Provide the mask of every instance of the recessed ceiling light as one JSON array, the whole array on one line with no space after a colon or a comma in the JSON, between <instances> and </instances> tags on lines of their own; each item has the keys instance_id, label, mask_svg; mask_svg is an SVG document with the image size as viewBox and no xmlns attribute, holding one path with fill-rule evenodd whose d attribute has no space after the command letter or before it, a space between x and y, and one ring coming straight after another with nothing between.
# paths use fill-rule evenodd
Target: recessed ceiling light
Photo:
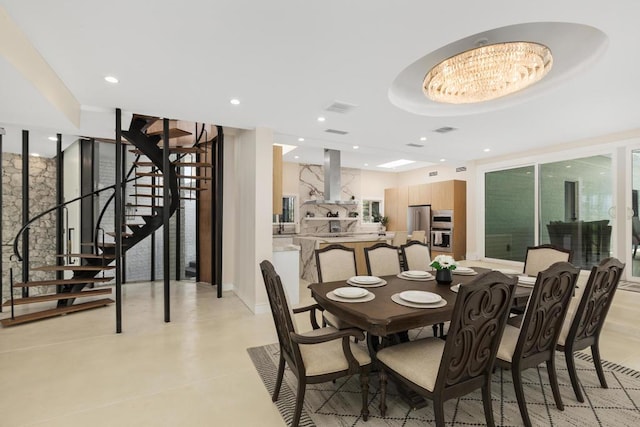
<instances>
[{"instance_id":1,"label":"recessed ceiling light","mask_svg":"<svg viewBox=\"0 0 640 427\"><path fill-rule=\"evenodd\" d=\"M571 168L571 165L566 165L566 168Z\"/></svg>"},{"instance_id":2,"label":"recessed ceiling light","mask_svg":"<svg viewBox=\"0 0 640 427\"><path fill-rule=\"evenodd\" d=\"M368 163L365 163L364 165L365 167L368 166Z\"/></svg>"},{"instance_id":3,"label":"recessed ceiling light","mask_svg":"<svg viewBox=\"0 0 640 427\"><path fill-rule=\"evenodd\" d=\"M303 142L305 139L301 137L299 138L298 139L299 142Z\"/></svg>"},{"instance_id":4,"label":"recessed ceiling light","mask_svg":"<svg viewBox=\"0 0 640 427\"><path fill-rule=\"evenodd\" d=\"M293 157L296 159L298 159L300 157L296 155L296 156Z\"/></svg>"},{"instance_id":5,"label":"recessed ceiling light","mask_svg":"<svg viewBox=\"0 0 640 427\"><path fill-rule=\"evenodd\" d=\"M354 145L353 148L355 150L359 149L359 146L358 145Z\"/></svg>"},{"instance_id":6,"label":"recessed ceiling light","mask_svg":"<svg viewBox=\"0 0 640 427\"><path fill-rule=\"evenodd\" d=\"M326 120L325 117L320 116L320 117L317 118L317 121L320 122L324 122Z\"/></svg>"},{"instance_id":7,"label":"recessed ceiling light","mask_svg":"<svg viewBox=\"0 0 640 427\"><path fill-rule=\"evenodd\" d=\"M486 152L490 152L492 150L490 148L486 148L482 151Z\"/></svg>"},{"instance_id":8,"label":"recessed ceiling light","mask_svg":"<svg viewBox=\"0 0 640 427\"><path fill-rule=\"evenodd\" d=\"M232 98L230 101L231 104L234 105L238 105L240 104L240 100L236 98Z\"/></svg>"},{"instance_id":9,"label":"recessed ceiling light","mask_svg":"<svg viewBox=\"0 0 640 427\"><path fill-rule=\"evenodd\" d=\"M410 164L416 162L411 160L400 159L400 160L393 161L386 163L378 165L377 167L386 168L393 168Z\"/></svg>"},{"instance_id":10,"label":"recessed ceiling light","mask_svg":"<svg viewBox=\"0 0 640 427\"><path fill-rule=\"evenodd\" d=\"M53 136L51 136L47 138L49 139L47 140L53 141L57 141L57 137Z\"/></svg>"},{"instance_id":11,"label":"recessed ceiling light","mask_svg":"<svg viewBox=\"0 0 640 427\"><path fill-rule=\"evenodd\" d=\"M427 137L424 137L424 136L419 139L422 141L426 141L427 139Z\"/></svg>"},{"instance_id":12,"label":"recessed ceiling light","mask_svg":"<svg viewBox=\"0 0 640 427\"><path fill-rule=\"evenodd\" d=\"M107 76L104 78L107 82L115 84L119 82L119 81L116 77L112 76Z\"/></svg>"},{"instance_id":13,"label":"recessed ceiling light","mask_svg":"<svg viewBox=\"0 0 640 427\"><path fill-rule=\"evenodd\" d=\"M444 162L447 160L443 158L439 160L441 161L439 162Z\"/></svg>"},{"instance_id":14,"label":"recessed ceiling light","mask_svg":"<svg viewBox=\"0 0 640 427\"><path fill-rule=\"evenodd\" d=\"M30 154L34 157L40 157L40 154L38 153L32 153Z\"/></svg>"}]
</instances>

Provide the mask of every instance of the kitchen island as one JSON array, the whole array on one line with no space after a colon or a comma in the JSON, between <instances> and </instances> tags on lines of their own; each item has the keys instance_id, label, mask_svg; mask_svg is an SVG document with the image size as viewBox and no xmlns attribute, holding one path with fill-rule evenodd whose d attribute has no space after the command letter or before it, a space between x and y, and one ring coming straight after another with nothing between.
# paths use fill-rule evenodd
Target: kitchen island
<instances>
[{"instance_id":1,"label":"kitchen island","mask_svg":"<svg viewBox=\"0 0 640 427\"><path fill-rule=\"evenodd\" d=\"M358 275L367 275L366 263L364 256L364 248L369 247L382 242L390 243L393 238L392 234L383 235L381 236L376 233L359 234L353 233L354 234L320 236L322 235L308 236L301 236L293 237L293 244L297 245L301 248L300 253L300 266L301 278L310 282L318 282L315 254L315 249L320 249L332 244L340 244L347 247L356 249L356 266Z\"/></svg>"}]
</instances>

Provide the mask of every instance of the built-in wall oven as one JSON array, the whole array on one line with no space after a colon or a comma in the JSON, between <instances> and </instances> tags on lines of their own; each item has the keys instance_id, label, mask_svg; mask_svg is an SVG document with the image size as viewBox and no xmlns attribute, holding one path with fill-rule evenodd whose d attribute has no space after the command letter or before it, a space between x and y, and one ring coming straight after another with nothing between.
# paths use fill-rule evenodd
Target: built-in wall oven
<instances>
[{"instance_id":1,"label":"built-in wall oven","mask_svg":"<svg viewBox=\"0 0 640 427\"><path fill-rule=\"evenodd\" d=\"M453 232L453 210L432 210L431 231L431 245L434 250L444 252L452 252Z\"/></svg>"}]
</instances>

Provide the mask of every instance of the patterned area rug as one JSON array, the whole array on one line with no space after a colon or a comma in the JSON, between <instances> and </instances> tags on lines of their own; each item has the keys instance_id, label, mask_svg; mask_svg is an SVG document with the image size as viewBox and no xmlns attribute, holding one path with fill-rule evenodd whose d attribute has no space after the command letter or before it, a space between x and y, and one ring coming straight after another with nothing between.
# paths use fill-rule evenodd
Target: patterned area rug
<instances>
[{"instance_id":1,"label":"patterned area rug","mask_svg":"<svg viewBox=\"0 0 640 427\"><path fill-rule=\"evenodd\" d=\"M640 426L640 372L604 361L605 374L610 389L601 389L590 357L577 352L576 363L586 403L578 403L573 393L563 356L558 354L556 362L561 393L565 407L565 411L559 411L555 405L544 364L523 372L523 380L529 413L534 426ZM386 419L379 416L379 400L378 377L374 373L370 378L370 391L369 420L365 423L360 416L360 388L357 376L323 384L308 385L300 426L360 426L365 427L388 426L421 426L434 424L433 406L429 403L424 409L412 410L397 394L391 382L388 387ZM493 407L496 424L502 426L522 426L522 422L514 392L510 372L497 369L493 377L492 389ZM445 418L447 426L485 426L481 394L479 390L459 399L453 399L445 403ZM269 393L273 391L276 377L279 347L276 343L268 346L249 348L248 352ZM277 406L286 424L290 424L295 403L296 378L287 368Z\"/></svg>"}]
</instances>

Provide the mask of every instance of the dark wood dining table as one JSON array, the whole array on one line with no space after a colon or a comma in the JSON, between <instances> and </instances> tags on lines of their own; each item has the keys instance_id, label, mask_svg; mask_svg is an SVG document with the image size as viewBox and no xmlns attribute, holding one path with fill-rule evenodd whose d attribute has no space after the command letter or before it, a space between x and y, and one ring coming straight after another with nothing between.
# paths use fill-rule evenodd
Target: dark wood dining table
<instances>
[{"instance_id":1,"label":"dark wood dining table","mask_svg":"<svg viewBox=\"0 0 640 427\"><path fill-rule=\"evenodd\" d=\"M313 297L322 308L332 313L340 319L377 337L386 337L412 329L449 321L452 315L457 293L451 290L450 286L460 283L465 284L474 280L478 275L460 275L454 274L452 285L440 285L435 280L423 281L407 280L394 275L381 277L388 283L384 286L365 288L376 296L373 300L366 302L338 302L327 297L327 293L337 288L349 286L345 281L340 281L310 284L308 287L311 291ZM392 301L392 295L406 290L418 290L432 292L437 294L447 301L447 305L440 308L415 308L404 306ZM527 297L531 293L531 288L517 286L515 293L515 298ZM471 267L480 274L491 270L485 268Z\"/></svg>"}]
</instances>

